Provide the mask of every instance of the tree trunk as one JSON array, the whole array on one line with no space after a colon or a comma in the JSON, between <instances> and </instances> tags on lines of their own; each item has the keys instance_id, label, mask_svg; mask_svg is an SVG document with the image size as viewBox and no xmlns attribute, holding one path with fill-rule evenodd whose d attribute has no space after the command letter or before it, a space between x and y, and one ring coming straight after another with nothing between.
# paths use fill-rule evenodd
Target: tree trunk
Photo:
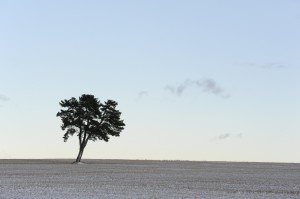
<instances>
[{"instance_id":1,"label":"tree trunk","mask_svg":"<svg viewBox=\"0 0 300 199\"><path fill-rule=\"evenodd\" d=\"M77 163L80 162L83 154L84 149L86 145L86 143L82 143L82 145L80 147L78 155L75 162Z\"/></svg>"},{"instance_id":2,"label":"tree trunk","mask_svg":"<svg viewBox=\"0 0 300 199\"><path fill-rule=\"evenodd\" d=\"M83 148L82 150L81 146L77 157L75 162L77 163L81 161L81 159L83 152Z\"/></svg>"}]
</instances>

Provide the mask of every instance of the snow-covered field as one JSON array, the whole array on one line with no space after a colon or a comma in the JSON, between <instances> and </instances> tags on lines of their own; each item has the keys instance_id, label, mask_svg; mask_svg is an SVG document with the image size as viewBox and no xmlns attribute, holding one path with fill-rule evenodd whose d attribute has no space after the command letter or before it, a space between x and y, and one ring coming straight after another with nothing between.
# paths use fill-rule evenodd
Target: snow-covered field
<instances>
[{"instance_id":1,"label":"snow-covered field","mask_svg":"<svg viewBox=\"0 0 300 199\"><path fill-rule=\"evenodd\" d=\"M241 198L270 198L274 199L291 198L300 198L300 164L256 163L201 162L177 161L151 161L119 160L84 160L89 164L77 165L72 165L70 160L0 160L0 198L24 198L28 199L63 198L146 198Z\"/></svg>"}]
</instances>

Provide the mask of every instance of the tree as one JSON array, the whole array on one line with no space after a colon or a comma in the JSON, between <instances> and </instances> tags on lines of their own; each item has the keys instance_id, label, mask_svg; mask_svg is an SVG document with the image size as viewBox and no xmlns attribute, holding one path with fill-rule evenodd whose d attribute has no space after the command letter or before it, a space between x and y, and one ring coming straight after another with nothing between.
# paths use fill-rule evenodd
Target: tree
<instances>
[{"instance_id":1,"label":"tree","mask_svg":"<svg viewBox=\"0 0 300 199\"><path fill-rule=\"evenodd\" d=\"M112 100L108 100L103 104L96 98L92 95L83 94L78 100L73 97L68 100L63 100L59 103L62 108L56 115L61 118L62 122L61 129L66 131L63 137L65 143L71 135L77 134L79 141L79 152L75 162L77 163L80 162L85 148L89 140L95 141L99 140L103 140L107 143L110 138L109 136L119 136L125 125L123 121L124 120L120 120L121 112L115 109L118 103Z\"/></svg>"}]
</instances>

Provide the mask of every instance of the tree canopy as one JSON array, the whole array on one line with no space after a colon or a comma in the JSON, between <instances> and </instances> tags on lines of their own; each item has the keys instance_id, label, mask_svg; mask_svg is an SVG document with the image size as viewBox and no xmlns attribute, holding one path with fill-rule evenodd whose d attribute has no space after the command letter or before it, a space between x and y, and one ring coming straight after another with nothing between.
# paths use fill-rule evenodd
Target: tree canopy
<instances>
[{"instance_id":1,"label":"tree canopy","mask_svg":"<svg viewBox=\"0 0 300 199\"><path fill-rule=\"evenodd\" d=\"M65 143L71 135L77 134L79 141L79 152L75 162L80 162L84 150L89 140L95 141L99 140L103 140L108 143L110 136L119 136L121 132L125 126L124 122L120 118L121 112L115 109L118 103L112 100L107 100L106 102L102 103L96 98L92 95L84 94L77 99L73 97L67 100L63 100L59 103L62 108L57 114L57 117L60 117L62 122L61 128L65 131L63 138Z\"/></svg>"}]
</instances>

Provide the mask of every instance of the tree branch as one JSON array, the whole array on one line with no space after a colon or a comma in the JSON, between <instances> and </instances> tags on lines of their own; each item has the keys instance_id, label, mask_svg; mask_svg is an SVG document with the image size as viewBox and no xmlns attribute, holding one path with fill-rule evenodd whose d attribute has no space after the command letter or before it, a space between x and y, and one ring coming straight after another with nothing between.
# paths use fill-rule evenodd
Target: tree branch
<instances>
[{"instance_id":1,"label":"tree branch","mask_svg":"<svg viewBox=\"0 0 300 199\"><path fill-rule=\"evenodd\" d=\"M105 121L105 117L107 112L107 109L105 109L102 115L101 120L99 123L99 126L101 126L101 124Z\"/></svg>"}]
</instances>

